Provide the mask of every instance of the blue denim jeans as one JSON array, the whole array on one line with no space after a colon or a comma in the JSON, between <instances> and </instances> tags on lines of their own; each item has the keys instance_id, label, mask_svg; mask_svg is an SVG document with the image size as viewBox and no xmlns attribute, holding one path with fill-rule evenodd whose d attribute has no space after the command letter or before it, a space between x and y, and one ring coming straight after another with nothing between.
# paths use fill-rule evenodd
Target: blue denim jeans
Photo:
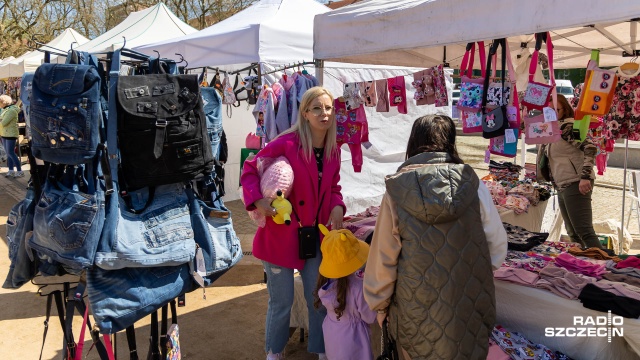
<instances>
[{"instance_id":1,"label":"blue denim jeans","mask_svg":"<svg viewBox=\"0 0 640 360\"><path fill-rule=\"evenodd\" d=\"M4 147L7 154L7 165L10 171L13 171L14 167L16 167L17 171L21 171L21 163L15 151L16 139L1 138L3 147Z\"/></svg>"},{"instance_id":2,"label":"blue denim jeans","mask_svg":"<svg viewBox=\"0 0 640 360\"><path fill-rule=\"evenodd\" d=\"M210 139L212 148L212 153L215 159L219 160L219 149L222 132L222 111L221 102L222 100L218 92L212 87L202 87L200 89L203 102L203 109L206 117L207 133Z\"/></svg>"},{"instance_id":3,"label":"blue denim jeans","mask_svg":"<svg viewBox=\"0 0 640 360\"><path fill-rule=\"evenodd\" d=\"M179 266L172 266L141 268L127 268L116 270L104 270L94 266L87 270L87 289L92 312L101 334L112 334L122 330L160 308L171 300L188 291L192 288L192 280L187 263Z\"/></svg>"},{"instance_id":4,"label":"blue denim jeans","mask_svg":"<svg viewBox=\"0 0 640 360\"><path fill-rule=\"evenodd\" d=\"M95 156L100 137L102 122L100 99L100 78L97 70L94 66L84 65L56 64L42 64L35 72L32 89L32 98L30 112L30 127L32 138L32 152L35 157L49 162L74 165L88 162Z\"/></svg>"},{"instance_id":5,"label":"blue denim jeans","mask_svg":"<svg viewBox=\"0 0 640 360\"><path fill-rule=\"evenodd\" d=\"M78 185L73 180L56 182L48 180L45 185L41 196L35 209L33 225L34 229L33 235L29 241L29 246L41 255L64 265L71 273L77 273L93 265L96 251L103 227L105 214L105 203L104 192L98 189L87 193L78 190ZM74 178L81 175L82 171L78 169L78 173L65 175ZM89 188L95 187L94 183Z\"/></svg>"},{"instance_id":6,"label":"blue denim jeans","mask_svg":"<svg viewBox=\"0 0 640 360\"><path fill-rule=\"evenodd\" d=\"M263 261L264 267L267 274L267 286L269 297L266 324L266 341L265 352L279 353L284 350L289 338L290 315L294 297L294 278L293 269L282 267ZM300 272L302 279L309 317L308 352L313 353L325 353L322 324L326 315L326 310L323 306L316 310L314 306L314 293L317 282L322 255L317 243L317 257L306 260L304 267Z\"/></svg>"},{"instance_id":7,"label":"blue denim jeans","mask_svg":"<svg viewBox=\"0 0 640 360\"><path fill-rule=\"evenodd\" d=\"M199 251L202 251L206 273L204 277L204 282L205 286L209 286L239 261L243 256L239 240L233 228L231 214L227 208L220 204L214 208L208 206L202 201L196 198L190 190L186 190L190 200L191 222L193 228L195 240Z\"/></svg>"},{"instance_id":8,"label":"blue denim jeans","mask_svg":"<svg viewBox=\"0 0 640 360\"><path fill-rule=\"evenodd\" d=\"M33 220L35 204L35 191L29 187L25 198L11 209L7 221L7 239L9 251L10 266L8 274L2 287L6 289L17 289L34 277L35 273L34 265L27 253L26 242L31 235L33 230Z\"/></svg>"},{"instance_id":9,"label":"blue denim jeans","mask_svg":"<svg viewBox=\"0 0 640 360\"><path fill-rule=\"evenodd\" d=\"M122 197L116 196L110 199L109 210L107 216L116 219L107 219L106 226L113 226L115 231L104 232L95 258L95 265L107 270L113 270L129 267L175 266L189 262L194 258L195 252L194 232L191 225L188 199L183 183L157 186L151 202L147 208L140 213L131 212L126 201ZM149 198L149 187L127 193L134 209L143 209ZM120 206L112 210L112 206Z\"/></svg>"}]
</instances>

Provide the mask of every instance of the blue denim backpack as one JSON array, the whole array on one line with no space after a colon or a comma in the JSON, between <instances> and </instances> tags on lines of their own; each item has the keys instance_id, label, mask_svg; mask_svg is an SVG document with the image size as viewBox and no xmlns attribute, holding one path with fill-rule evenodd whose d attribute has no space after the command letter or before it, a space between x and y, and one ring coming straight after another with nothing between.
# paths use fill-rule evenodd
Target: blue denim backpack
<instances>
[{"instance_id":1,"label":"blue denim backpack","mask_svg":"<svg viewBox=\"0 0 640 360\"><path fill-rule=\"evenodd\" d=\"M32 135L32 151L34 156L45 161L62 164L76 165L91 161L95 156L98 145L101 141L101 129L103 125L102 110L100 99L101 93L101 79L96 65L66 64L43 64L37 68L34 75L30 108L30 127Z\"/></svg>"}]
</instances>

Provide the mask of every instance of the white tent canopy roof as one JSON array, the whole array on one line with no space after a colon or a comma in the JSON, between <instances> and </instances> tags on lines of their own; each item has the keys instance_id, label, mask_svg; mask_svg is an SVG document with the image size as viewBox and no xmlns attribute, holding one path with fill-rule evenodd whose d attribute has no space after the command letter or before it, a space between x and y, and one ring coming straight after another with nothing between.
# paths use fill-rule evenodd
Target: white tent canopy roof
<instances>
[{"instance_id":1,"label":"white tent canopy roof","mask_svg":"<svg viewBox=\"0 0 640 360\"><path fill-rule=\"evenodd\" d=\"M134 49L151 55L155 49L163 56L176 59L175 53L181 53L192 67L215 66L256 63L282 64L313 60L313 24L310 20L316 15L329 11L327 7L313 0L262 0L233 16L196 33L148 45L140 46Z\"/></svg>"},{"instance_id":2,"label":"white tent canopy roof","mask_svg":"<svg viewBox=\"0 0 640 360\"><path fill-rule=\"evenodd\" d=\"M85 44L74 49L93 53L111 51L122 47L125 43L126 38L126 48L133 48L139 46L196 32L197 30L182 21L177 17L162 3L158 4L150 8L136 12L131 13L127 18L110 30Z\"/></svg>"},{"instance_id":3,"label":"white tent canopy roof","mask_svg":"<svg viewBox=\"0 0 640 360\"><path fill-rule=\"evenodd\" d=\"M45 56L43 52L36 50L28 52L13 60L4 64L0 65L0 78L19 77L26 72L34 71L43 61ZM63 32L48 43L42 48L45 50L49 49L50 50L58 49L64 51L70 49L72 42L76 47L90 41L88 39L73 29L67 27Z\"/></svg>"},{"instance_id":4,"label":"white tent canopy roof","mask_svg":"<svg viewBox=\"0 0 640 360\"><path fill-rule=\"evenodd\" d=\"M427 67L442 63L446 45L446 59L454 68L459 66L467 42L508 37L512 53L520 51L521 43L525 43L529 50L535 45L534 32L551 31L554 48L554 68L580 68L586 65L591 49L601 49L600 66L613 66L621 64L623 49L628 52L637 49L637 22L631 20L640 17L640 0L563 0L529 1L495 0L491 1L445 0L365 0L315 17L314 56L318 59L343 62ZM480 65L477 60L474 67Z\"/></svg>"}]
</instances>

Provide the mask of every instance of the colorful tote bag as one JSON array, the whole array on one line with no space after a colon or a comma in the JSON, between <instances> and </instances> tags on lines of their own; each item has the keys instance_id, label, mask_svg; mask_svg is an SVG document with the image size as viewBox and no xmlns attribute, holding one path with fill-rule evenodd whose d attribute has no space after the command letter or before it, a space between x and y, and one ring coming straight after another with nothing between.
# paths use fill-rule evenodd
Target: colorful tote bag
<instances>
[{"instance_id":1,"label":"colorful tote bag","mask_svg":"<svg viewBox=\"0 0 640 360\"><path fill-rule=\"evenodd\" d=\"M543 114L537 116L525 118L525 144L543 144L552 143L561 140L561 134L558 121L545 122Z\"/></svg>"},{"instance_id":2,"label":"colorful tote bag","mask_svg":"<svg viewBox=\"0 0 640 360\"><path fill-rule=\"evenodd\" d=\"M517 140L519 136L519 129L512 129L514 134L514 142L506 142L506 136L501 136L495 137L490 139L489 150L491 154L514 158L517 153Z\"/></svg>"},{"instance_id":3,"label":"colorful tote bag","mask_svg":"<svg viewBox=\"0 0 640 360\"><path fill-rule=\"evenodd\" d=\"M555 80L553 66L553 47L550 34L548 33L536 34L536 45L529 68L529 81L522 103L529 109L536 109L540 110L548 104L551 96L551 92L555 85ZM549 67L550 81L550 85L539 83L534 81L534 76L537 68L539 52L543 41L546 41Z\"/></svg>"},{"instance_id":4,"label":"colorful tote bag","mask_svg":"<svg viewBox=\"0 0 640 360\"><path fill-rule=\"evenodd\" d=\"M598 67L599 59L599 50L592 50L591 58L588 64L583 89L575 114L575 119L580 120L586 115L590 115L603 116L609 112L618 81L618 77L615 71L601 69Z\"/></svg>"},{"instance_id":5,"label":"colorful tote bag","mask_svg":"<svg viewBox=\"0 0 640 360\"><path fill-rule=\"evenodd\" d=\"M462 111L478 111L481 107L486 71L484 60L485 56L484 41L478 42L481 65L481 77L476 79L473 78L473 66L475 54L475 43L468 43L461 65L460 70L461 77L460 96L457 105L458 109Z\"/></svg>"},{"instance_id":6,"label":"colorful tote bag","mask_svg":"<svg viewBox=\"0 0 640 360\"><path fill-rule=\"evenodd\" d=\"M475 133L482 132L482 113L481 109L476 111L460 111L460 116L462 124L463 133Z\"/></svg>"},{"instance_id":7,"label":"colorful tote bag","mask_svg":"<svg viewBox=\"0 0 640 360\"><path fill-rule=\"evenodd\" d=\"M433 67L432 70L433 83L435 94L435 106L438 107L448 106L448 94L446 86L446 78L444 72L444 68L442 64Z\"/></svg>"}]
</instances>

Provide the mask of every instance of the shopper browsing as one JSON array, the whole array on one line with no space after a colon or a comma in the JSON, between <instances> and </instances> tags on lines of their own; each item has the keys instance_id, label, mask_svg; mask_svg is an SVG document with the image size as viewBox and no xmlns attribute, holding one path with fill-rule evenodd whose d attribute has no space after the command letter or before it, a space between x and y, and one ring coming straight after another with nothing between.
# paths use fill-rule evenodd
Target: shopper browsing
<instances>
[{"instance_id":1,"label":"shopper browsing","mask_svg":"<svg viewBox=\"0 0 640 360\"><path fill-rule=\"evenodd\" d=\"M575 136L573 131L574 111L564 96L558 93L557 98L558 105L556 110L561 132L562 140L549 144L543 144L540 148L538 154L538 174L544 173L540 167L546 163L550 178L558 194L559 206L567 233L573 242L579 243L583 248L602 248L593 226L592 200L591 199L595 176L594 167L597 148L588 137L582 140ZM548 161L539 161L541 157L546 157Z\"/></svg>"},{"instance_id":2,"label":"shopper browsing","mask_svg":"<svg viewBox=\"0 0 640 360\"><path fill-rule=\"evenodd\" d=\"M364 296L371 309L377 311L380 325L387 316L389 333L403 353L405 359L485 359L488 351L488 340L496 319L495 291L492 270L500 267L507 253L507 236L488 189L478 178L473 169L459 158L456 148L456 127L450 117L430 114L414 121L407 147L406 159L396 173L385 178L386 187L373 236L364 279Z\"/></svg>"},{"instance_id":3,"label":"shopper browsing","mask_svg":"<svg viewBox=\"0 0 640 360\"><path fill-rule=\"evenodd\" d=\"M0 95L0 121L0 137L2 141L2 144L7 154L7 165L9 170L5 175L5 177L23 177L24 175L21 166L21 162L16 153L15 150L16 143L19 137L18 122L18 118L19 108L15 105L13 105L13 101L11 97L7 95ZM16 170L14 173L14 166Z\"/></svg>"},{"instance_id":4,"label":"shopper browsing","mask_svg":"<svg viewBox=\"0 0 640 360\"><path fill-rule=\"evenodd\" d=\"M364 299L363 292L363 278L364 274L361 268L366 262L369 251L369 245L355 237L350 230L333 230L329 233L321 224L321 231L326 234L321 247L323 258L319 269L320 273L316 289L317 293L314 305L317 309L323 305L328 311L323 323L323 329L326 355L329 360L369 360L373 358L370 341L370 324L376 320L376 313L370 309Z\"/></svg>"},{"instance_id":5,"label":"shopper browsing","mask_svg":"<svg viewBox=\"0 0 640 360\"><path fill-rule=\"evenodd\" d=\"M267 276L267 286L269 297L266 325L266 345L267 359L281 359L289 337L290 314L294 296L294 269L300 270L309 317L309 332L308 351L319 355L323 359L325 350L322 327L327 310L314 308L314 291L322 258L320 251L321 236L318 231L317 224L331 225L332 229L341 229L345 209L339 184L340 151L336 144L336 126L333 105L333 95L323 87L313 87L305 92L300 103L297 123L268 144L251 160L245 162L241 180L246 210L251 211L257 208L266 218L266 225L257 229L253 244L253 255L262 260ZM257 164L263 158L275 159L281 156L286 157L295 174L293 186L288 198L293 208L291 225L278 225L270 218L277 213L271 205L272 199L264 197L260 190L260 177Z\"/></svg>"}]
</instances>

